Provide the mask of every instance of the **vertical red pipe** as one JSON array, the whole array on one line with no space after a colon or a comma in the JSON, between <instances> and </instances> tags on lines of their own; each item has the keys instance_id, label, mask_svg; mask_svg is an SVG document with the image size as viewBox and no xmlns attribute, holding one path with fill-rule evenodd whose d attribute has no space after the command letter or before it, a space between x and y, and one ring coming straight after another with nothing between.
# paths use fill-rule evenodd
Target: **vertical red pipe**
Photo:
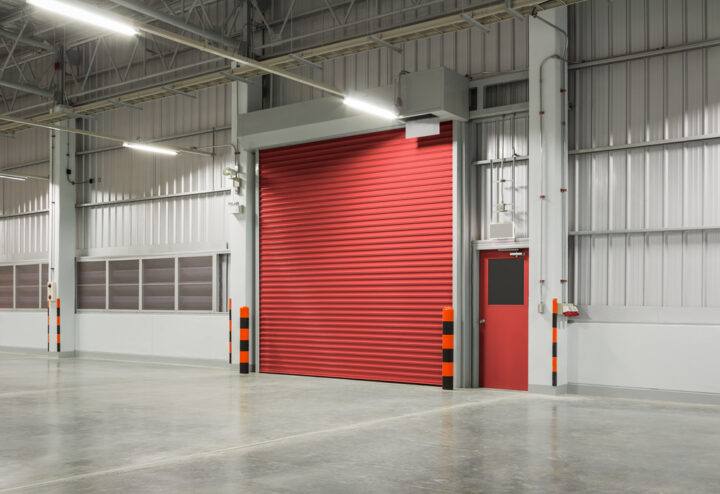
<instances>
[{"instance_id":1,"label":"vertical red pipe","mask_svg":"<svg viewBox=\"0 0 720 494\"><path fill-rule=\"evenodd\" d=\"M249 307L244 306L240 308L240 339L239 343L240 347L239 360L240 374L249 374Z\"/></svg>"},{"instance_id":2,"label":"vertical red pipe","mask_svg":"<svg viewBox=\"0 0 720 494\"><path fill-rule=\"evenodd\" d=\"M454 384L454 312L452 307L444 307L442 311L442 385L444 390L453 390Z\"/></svg>"}]
</instances>

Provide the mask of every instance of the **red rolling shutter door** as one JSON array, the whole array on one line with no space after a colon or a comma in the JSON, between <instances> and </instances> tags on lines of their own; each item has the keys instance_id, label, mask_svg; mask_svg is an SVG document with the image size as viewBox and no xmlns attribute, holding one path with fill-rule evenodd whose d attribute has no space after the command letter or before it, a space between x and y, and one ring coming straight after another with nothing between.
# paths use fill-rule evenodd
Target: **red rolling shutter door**
<instances>
[{"instance_id":1,"label":"red rolling shutter door","mask_svg":"<svg viewBox=\"0 0 720 494\"><path fill-rule=\"evenodd\" d=\"M452 135L450 124L443 125L441 135L417 139L405 139L402 129L261 151L260 157L260 370L264 372L429 384L441 384L441 308L452 303Z\"/></svg>"}]
</instances>

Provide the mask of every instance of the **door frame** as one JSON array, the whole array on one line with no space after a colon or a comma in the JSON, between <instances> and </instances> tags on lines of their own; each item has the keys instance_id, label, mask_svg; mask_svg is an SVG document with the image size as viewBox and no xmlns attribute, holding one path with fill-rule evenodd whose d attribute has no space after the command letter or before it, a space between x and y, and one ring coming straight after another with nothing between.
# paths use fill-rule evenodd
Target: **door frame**
<instances>
[{"instance_id":1,"label":"door frame","mask_svg":"<svg viewBox=\"0 0 720 494\"><path fill-rule=\"evenodd\" d=\"M480 387L480 367L481 363L480 342L480 297L481 293L480 278L480 255L482 251L495 250L505 250L510 251L527 250L529 255L531 255L528 238L519 238L515 239L484 241L473 241L472 269L472 288L471 293L472 304L472 338L473 344L472 348L473 356L472 360L475 364L472 370L472 387ZM528 332L530 326L528 321Z\"/></svg>"}]
</instances>

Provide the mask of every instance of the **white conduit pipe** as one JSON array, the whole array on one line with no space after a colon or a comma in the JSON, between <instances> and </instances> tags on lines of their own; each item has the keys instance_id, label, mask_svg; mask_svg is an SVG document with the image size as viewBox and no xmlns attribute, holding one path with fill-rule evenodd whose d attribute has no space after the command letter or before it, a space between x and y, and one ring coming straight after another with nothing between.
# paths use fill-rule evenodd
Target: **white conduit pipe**
<instances>
[{"instance_id":1,"label":"white conduit pipe","mask_svg":"<svg viewBox=\"0 0 720 494\"><path fill-rule=\"evenodd\" d=\"M543 69L547 61L555 59L561 61L562 78L561 119L561 144L562 148L561 159L561 229L563 237L561 248L561 271L562 301L568 301L567 292L568 279L566 233L568 227L567 212L567 154L564 152L567 138L566 126L567 104L567 55L569 40L567 32L554 24L541 17L540 18L535 10L532 14L535 19L539 20L563 35L565 42L562 56L555 54L550 55L541 62L539 70L540 152L540 174L541 178L540 193L540 249L539 253L540 287L540 304L538 308L538 312L544 312L545 267L544 260L544 223L546 194L543 140L543 124L544 116L543 93Z\"/></svg>"}]
</instances>

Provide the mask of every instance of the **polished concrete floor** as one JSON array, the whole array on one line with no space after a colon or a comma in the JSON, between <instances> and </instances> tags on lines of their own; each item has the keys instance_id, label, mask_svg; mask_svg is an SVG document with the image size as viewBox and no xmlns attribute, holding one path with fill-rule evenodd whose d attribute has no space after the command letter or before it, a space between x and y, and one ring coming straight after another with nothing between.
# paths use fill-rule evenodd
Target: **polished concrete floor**
<instances>
[{"instance_id":1,"label":"polished concrete floor","mask_svg":"<svg viewBox=\"0 0 720 494\"><path fill-rule=\"evenodd\" d=\"M720 407L583 397L548 397L521 393L485 390L444 391L432 387L266 375L243 377L223 368L67 359L59 360L0 353L0 492L64 493L217 492L383 493L388 492L720 492Z\"/></svg>"}]
</instances>

